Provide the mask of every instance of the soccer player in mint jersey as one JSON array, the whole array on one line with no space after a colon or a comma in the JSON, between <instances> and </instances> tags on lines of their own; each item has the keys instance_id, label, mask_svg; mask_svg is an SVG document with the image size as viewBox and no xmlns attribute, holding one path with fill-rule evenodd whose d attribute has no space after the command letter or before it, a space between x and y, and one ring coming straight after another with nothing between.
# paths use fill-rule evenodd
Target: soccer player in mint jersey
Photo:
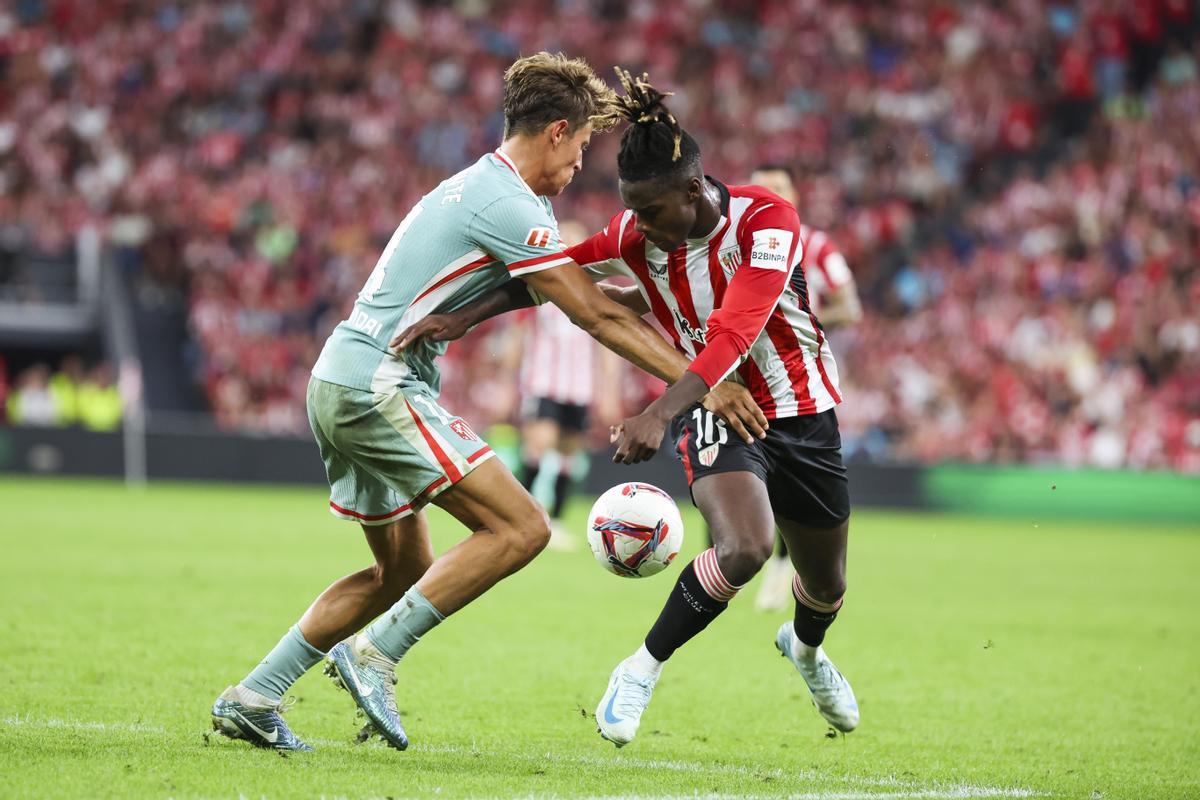
<instances>
[{"instance_id":1,"label":"soccer player in mint jersey","mask_svg":"<svg viewBox=\"0 0 1200 800\"><path fill-rule=\"evenodd\" d=\"M432 312L457 309L517 276L561 308L574 322L611 349L668 382L679 380L689 363L633 311L607 298L562 249L548 198L561 192L578 170L594 127L610 124L615 94L580 60L542 53L516 61L504 74L505 137L500 147L429 192L401 221L348 316L331 334L312 372L306 405L331 488L329 508L336 517L360 523L376 563L329 586L246 679L226 690L213 704L213 725L220 732L267 748L311 750L282 720L281 700L292 683L324 657L331 677L351 694L373 730L399 750L409 743L395 706L396 662L434 626L531 560L545 545L550 534L545 513L464 421L438 404L439 372L435 361L447 345L424 342L400 352L388 344L400 329ZM432 501L464 524L472 534L435 561L422 508ZM760 431L765 420L745 390L728 384L708 397L709 406Z\"/></svg>"},{"instance_id":2,"label":"soccer player in mint jersey","mask_svg":"<svg viewBox=\"0 0 1200 800\"><path fill-rule=\"evenodd\" d=\"M621 73L628 95L621 100L621 115L631 123L622 138L618 161L621 195L627 210L613 217L607 228L567 253L597 277L619 274L636 280L635 287L605 289L640 313L652 313L692 361L687 374L642 413L614 430L618 462L635 463L655 453L668 420L695 502L711 529L714 544L683 569L658 617L639 649L616 666L595 713L601 735L621 746L633 740L663 666L673 653L715 619L772 554L776 525L786 539L796 570L794 619L778 629L774 644L801 674L821 715L840 731L854 730L860 718L852 688L823 651L823 640L842 603L850 505L834 407L839 401L836 366L819 324L809 309L801 264L804 246L799 219L792 205L759 186L727 186L703 173L697 143L679 126L651 85ZM748 441L734 436L696 400L730 374L746 384L771 423L764 438ZM424 322L400 335L407 342L453 335L521 300L507 287L457 312Z\"/></svg>"}]
</instances>

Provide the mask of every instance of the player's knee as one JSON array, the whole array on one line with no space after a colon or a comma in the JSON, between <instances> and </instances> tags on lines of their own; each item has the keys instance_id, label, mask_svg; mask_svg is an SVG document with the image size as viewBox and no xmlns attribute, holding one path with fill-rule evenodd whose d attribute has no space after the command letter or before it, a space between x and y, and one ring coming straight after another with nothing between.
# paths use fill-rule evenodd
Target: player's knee
<instances>
[{"instance_id":1,"label":"player's knee","mask_svg":"<svg viewBox=\"0 0 1200 800\"><path fill-rule=\"evenodd\" d=\"M744 584L753 578L772 555L774 541L739 541L717 546L717 561L725 579L736 586Z\"/></svg>"},{"instance_id":2,"label":"player's knee","mask_svg":"<svg viewBox=\"0 0 1200 800\"><path fill-rule=\"evenodd\" d=\"M844 575L831 575L815 579L811 578L803 582L805 593L814 600L821 603L833 604L840 600L846 592L847 586Z\"/></svg>"},{"instance_id":3,"label":"player's knee","mask_svg":"<svg viewBox=\"0 0 1200 800\"><path fill-rule=\"evenodd\" d=\"M545 548L550 538L550 521L547 513L539 504L531 503L527 512L521 519L504 526L503 530L493 531L504 537L508 546L508 550L514 563L522 564L531 560Z\"/></svg>"}]
</instances>

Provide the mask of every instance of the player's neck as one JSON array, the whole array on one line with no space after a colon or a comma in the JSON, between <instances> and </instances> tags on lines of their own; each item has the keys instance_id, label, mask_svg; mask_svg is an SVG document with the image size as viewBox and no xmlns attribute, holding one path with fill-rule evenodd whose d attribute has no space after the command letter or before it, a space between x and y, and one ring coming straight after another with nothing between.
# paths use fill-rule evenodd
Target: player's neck
<instances>
[{"instance_id":1,"label":"player's neck","mask_svg":"<svg viewBox=\"0 0 1200 800\"><path fill-rule=\"evenodd\" d=\"M704 191L698 201L699 205L697 210L696 221L688 236L689 240L703 238L712 233L720 222L722 215L719 191L706 178L703 183Z\"/></svg>"},{"instance_id":2,"label":"player's neck","mask_svg":"<svg viewBox=\"0 0 1200 800\"><path fill-rule=\"evenodd\" d=\"M541 150L544 145L521 135L514 135L503 141L499 148L513 164L521 178L537 193L536 187L543 172L544 159Z\"/></svg>"}]
</instances>

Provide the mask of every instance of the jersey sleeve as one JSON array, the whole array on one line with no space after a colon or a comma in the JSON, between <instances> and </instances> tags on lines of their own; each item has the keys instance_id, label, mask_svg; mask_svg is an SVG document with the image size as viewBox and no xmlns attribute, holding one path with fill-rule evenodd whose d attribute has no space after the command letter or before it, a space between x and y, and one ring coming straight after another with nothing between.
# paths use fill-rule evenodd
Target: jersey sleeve
<instances>
[{"instance_id":1,"label":"jersey sleeve","mask_svg":"<svg viewBox=\"0 0 1200 800\"><path fill-rule=\"evenodd\" d=\"M830 291L838 291L852 282L852 274L845 258L831 238L822 232L817 232L809 243L810 250L809 257L815 264L824 281L825 288Z\"/></svg>"},{"instance_id":2,"label":"jersey sleeve","mask_svg":"<svg viewBox=\"0 0 1200 800\"><path fill-rule=\"evenodd\" d=\"M612 218L605 228L577 245L567 249L567 255L580 264L595 282L607 277L630 274L620 255L619 248L621 225L624 214L618 214Z\"/></svg>"},{"instance_id":3,"label":"jersey sleeve","mask_svg":"<svg viewBox=\"0 0 1200 800\"><path fill-rule=\"evenodd\" d=\"M688 368L711 387L723 380L740 362L764 328L786 287L793 270L801 261L803 253L798 217L791 207L773 204L754 214L739 237L742 254L742 265L730 280L720 306L708 318L705 348Z\"/></svg>"},{"instance_id":4,"label":"jersey sleeve","mask_svg":"<svg viewBox=\"0 0 1200 800\"><path fill-rule=\"evenodd\" d=\"M499 198L478 212L471 221L468 236L481 250L503 263L513 277L567 264L570 259L563 250L555 221L541 204L530 195L522 194Z\"/></svg>"}]
</instances>

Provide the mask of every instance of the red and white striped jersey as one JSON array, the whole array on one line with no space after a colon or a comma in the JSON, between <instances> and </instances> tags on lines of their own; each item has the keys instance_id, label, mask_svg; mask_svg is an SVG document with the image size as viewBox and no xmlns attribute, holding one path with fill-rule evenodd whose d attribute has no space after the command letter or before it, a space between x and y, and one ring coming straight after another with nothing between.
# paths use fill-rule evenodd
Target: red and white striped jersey
<instances>
[{"instance_id":1,"label":"red and white striped jersey","mask_svg":"<svg viewBox=\"0 0 1200 800\"><path fill-rule=\"evenodd\" d=\"M721 192L722 216L713 231L705 237L690 240L670 253L662 252L635 230L635 215L629 210L615 216L604 230L566 252L598 279L608 275L632 276L658 322L671 334L678 349L694 360L690 368L711 387L734 371L770 420L822 412L840 403L836 364L821 328L809 305L801 264L806 246L796 210L780 197L758 186L727 186L709 179Z\"/></svg>"},{"instance_id":2,"label":"red and white striped jersey","mask_svg":"<svg viewBox=\"0 0 1200 800\"><path fill-rule=\"evenodd\" d=\"M843 288L852 281L852 275L846 260L827 233L804 225L800 225L801 238L805 243L805 251L802 263L805 278L808 288L809 306L817 314L827 293L835 292Z\"/></svg>"},{"instance_id":3,"label":"red and white striped jersey","mask_svg":"<svg viewBox=\"0 0 1200 800\"><path fill-rule=\"evenodd\" d=\"M597 344L588 334L574 324L557 306L547 303L536 307L528 316L520 376L520 386L523 397L545 398L561 403L585 406L590 406L593 400L596 364L595 349Z\"/></svg>"}]
</instances>

